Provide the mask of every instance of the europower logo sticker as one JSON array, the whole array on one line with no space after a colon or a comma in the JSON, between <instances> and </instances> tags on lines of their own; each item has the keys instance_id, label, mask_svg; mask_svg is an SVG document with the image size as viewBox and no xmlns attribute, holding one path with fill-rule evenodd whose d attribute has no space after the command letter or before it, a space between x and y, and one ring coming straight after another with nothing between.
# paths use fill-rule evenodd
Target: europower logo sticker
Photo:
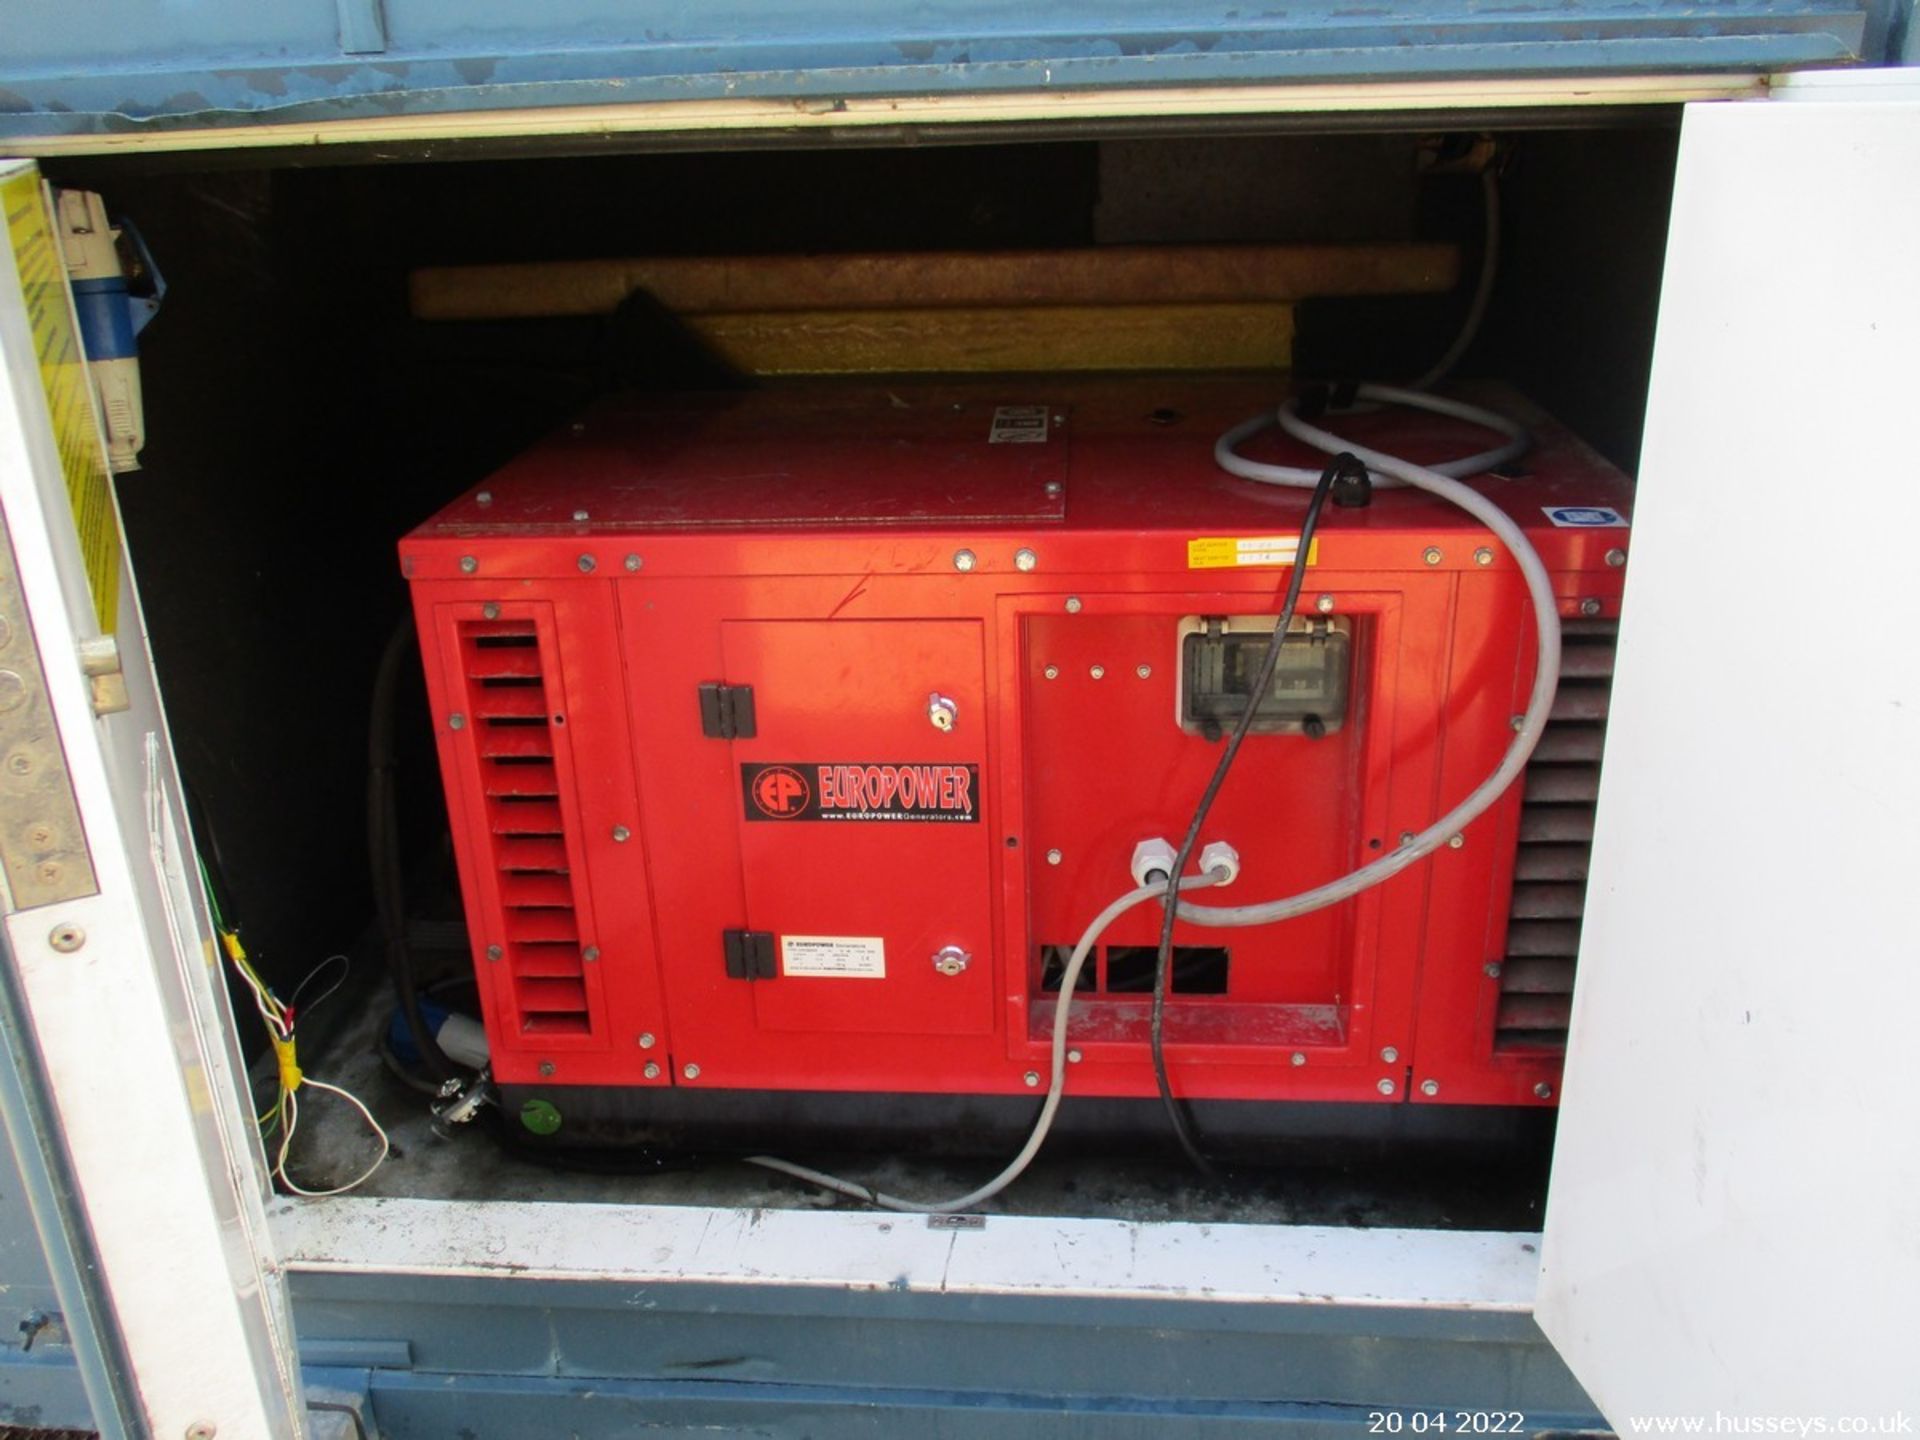
<instances>
[{"instance_id":1,"label":"europower logo sticker","mask_svg":"<svg viewBox=\"0 0 1920 1440\"><path fill-rule=\"evenodd\" d=\"M741 764L744 817L749 821L922 822L977 823L978 767L972 764L924 763L774 762Z\"/></svg>"},{"instance_id":2,"label":"europower logo sticker","mask_svg":"<svg viewBox=\"0 0 1920 1440\"><path fill-rule=\"evenodd\" d=\"M1610 507L1594 506L1543 507L1543 512L1554 526L1561 528L1625 528L1630 523L1620 512Z\"/></svg>"}]
</instances>

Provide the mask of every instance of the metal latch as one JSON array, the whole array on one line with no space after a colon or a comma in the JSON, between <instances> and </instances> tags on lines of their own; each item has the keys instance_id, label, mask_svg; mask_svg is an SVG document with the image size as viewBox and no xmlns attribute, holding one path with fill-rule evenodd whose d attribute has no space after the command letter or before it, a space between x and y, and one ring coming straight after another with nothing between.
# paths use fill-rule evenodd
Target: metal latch
<instances>
[{"instance_id":1,"label":"metal latch","mask_svg":"<svg viewBox=\"0 0 1920 1440\"><path fill-rule=\"evenodd\" d=\"M756 737L756 725L752 686L705 683L698 686L703 734L708 738L733 739L737 738L748 739Z\"/></svg>"},{"instance_id":2,"label":"metal latch","mask_svg":"<svg viewBox=\"0 0 1920 1440\"><path fill-rule=\"evenodd\" d=\"M753 980L775 978L777 974L774 956L774 933L743 930L726 930L723 935L726 972L729 978Z\"/></svg>"}]
</instances>

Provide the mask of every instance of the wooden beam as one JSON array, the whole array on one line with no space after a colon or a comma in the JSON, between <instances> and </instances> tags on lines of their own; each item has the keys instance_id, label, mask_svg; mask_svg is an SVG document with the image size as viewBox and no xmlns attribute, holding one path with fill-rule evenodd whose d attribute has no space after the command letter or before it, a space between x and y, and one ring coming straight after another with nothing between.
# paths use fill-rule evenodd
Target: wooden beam
<instances>
[{"instance_id":1,"label":"wooden beam","mask_svg":"<svg viewBox=\"0 0 1920 1440\"><path fill-rule=\"evenodd\" d=\"M1139 304L1263 303L1314 297L1443 292L1458 282L1459 251L1447 244L1122 246L1070 250L625 259L423 268L411 275L412 314L431 320L527 318L608 314L636 289L649 292L666 308L689 316L807 311Z\"/></svg>"},{"instance_id":2,"label":"wooden beam","mask_svg":"<svg viewBox=\"0 0 1920 1440\"><path fill-rule=\"evenodd\" d=\"M1274 369L1290 365L1293 324L1292 306L1282 303L879 309L767 312L690 316L688 322L714 350L743 371L762 375L805 374Z\"/></svg>"}]
</instances>

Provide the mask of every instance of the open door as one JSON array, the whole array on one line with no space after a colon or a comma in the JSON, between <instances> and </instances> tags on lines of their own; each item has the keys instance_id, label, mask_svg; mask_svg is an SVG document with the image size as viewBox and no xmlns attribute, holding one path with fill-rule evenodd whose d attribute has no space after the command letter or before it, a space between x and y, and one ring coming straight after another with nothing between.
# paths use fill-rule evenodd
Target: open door
<instances>
[{"instance_id":1,"label":"open door","mask_svg":"<svg viewBox=\"0 0 1920 1440\"><path fill-rule=\"evenodd\" d=\"M1914 441L1920 378L1920 88L1885 72L1795 79L1769 103L1693 107L1684 122L1577 993L1543 1251L1538 1320L1619 1433L1902 1433L1920 1429L1920 838L1920 463Z\"/></svg>"}]
</instances>

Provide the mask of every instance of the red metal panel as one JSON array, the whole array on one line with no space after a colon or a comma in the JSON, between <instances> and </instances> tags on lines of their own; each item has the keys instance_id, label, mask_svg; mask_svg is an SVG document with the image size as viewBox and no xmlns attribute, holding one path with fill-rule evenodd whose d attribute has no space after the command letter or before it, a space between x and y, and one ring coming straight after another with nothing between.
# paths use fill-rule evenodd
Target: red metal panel
<instances>
[{"instance_id":1,"label":"red metal panel","mask_svg":"<svg viewBox=\"0 0 1920 1440\"><path fill-rule=\"evenodd\" d=\"M485 987L503 1080L1019 1094L1044 1063L1052 997L1042 989L1043 946L1069 946L1103 903L1126 888L1132 844L1156 833L1177 841L1218 750L1175 723L1179 620L1198 615L1271 615L1286 570L1189 568L1192 539L1296 532L1305 496L1235 481L1212 465L1213 435L1273 398L1256 385L1183 380L1057 384L1044 440L992 443L991 415L1028 397L963 386L853 396L831 388L606 413L540 447L408 537L401 550L420 602L439 718L461 684L448 616L543 603L569 711L553 755L505 710L487 735L440 733L475 946L507 915L559 916L550 835L496 835L501 805L574 805L566 842L582 944L599 946L595 971L522 973L523 993ZM1419 493L1381 491L1367 510L1328 510L1302 608L1348 621L1356 638L1350 723L1319 740L1276 734L1251 740L1207 830L1241 849L1244 877L1220 901L1262 899L1327 880L1423 827L1477 783L1508 743L1532 659L1526 595L1513 561L1464 515ZM1166 1032L1177 1090L1201 1098L1402 1099L1533 1104L1558 1073L1553 1056L1494 1052L1492 956L1503 955L1518 802L1513 796L1432 860L1332 911L1256 931L1179 928L1178 945L1229 949L1224 992L1174 996ZM1557 504L1629 508L1627 480L1540 416L1541 443L1523 479L1478 479L1535 537L1568 613L1616 604L1626 529L1559 529L1543 513ZM1107 987L1075 1001L1073 1093L1150 1095L1144 996ZM1480 437L1453 423L1388 412L1346 420L1355 437L1428 460L1474 447ZM754 688L756 733L731 739L703 735L698 687L717 682ZM589 1006L594 1039L567 1047L510 1028L526 1002ZM722 936L730 929L771 933L780 961L770 979L728 976ZM1108 946L1152 946L1156 917L1143 909L1113 927ZM976 818L920 813L958 772ZM965 970L943 976L932 957L949 943L969 954ZM929 723L932 694L955 702L952 730ZM1262 437L1267 455L1314 463L1281 438ZM791 952L793 936L859 943ZM786 812L828 799L840 819Z\"/></svg>"}]
</instances>

